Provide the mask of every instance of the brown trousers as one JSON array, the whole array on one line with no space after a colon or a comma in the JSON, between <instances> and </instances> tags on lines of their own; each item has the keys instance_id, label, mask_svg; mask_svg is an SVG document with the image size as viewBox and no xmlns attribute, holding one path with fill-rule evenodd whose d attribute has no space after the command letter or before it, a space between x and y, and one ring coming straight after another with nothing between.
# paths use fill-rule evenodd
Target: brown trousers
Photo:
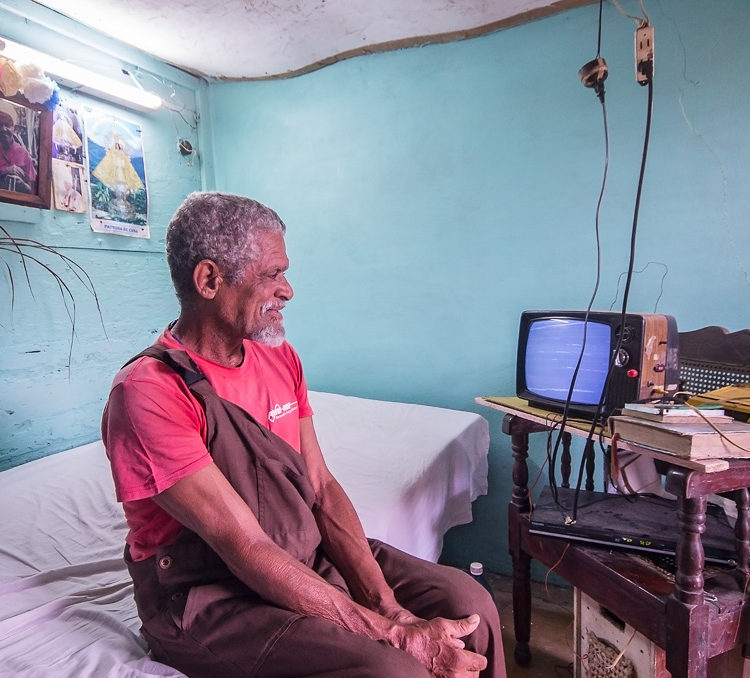
<instances>
[{"instance_id":1,"label":"brown trousers","mask_svg":"<svg viewBox=\"0 0 750 678\"><path fill-rule=\"evenodd\" d=\"M144 561L133 562L126 549L125 558L134 582L134 593L144 634L156 658L192 677L297 678L307 676L338 678L415 678L429 676L429 672L408 654L383 643L363 638L322 619L307 617L269 604L233 576L213 550L196 534L184 529L175 542ZM153 347L141 353L163 361L177 371L207 410L209 448L214 461L255 514L263 528L275 542L330 583L349 594L344 579L326 557L312 509L315 498L302 456L237 406L220 398L185 353ZM484 588L460 570L423 561L376 541L370 541L372 552L401 605L426 620L439 616L455 619L477 612L483 619L478 629L465 640L466 646L488 657L488 668L482 676L497 678L505 677L500 625L496 606Z\"/></svg>"}]
</instances>

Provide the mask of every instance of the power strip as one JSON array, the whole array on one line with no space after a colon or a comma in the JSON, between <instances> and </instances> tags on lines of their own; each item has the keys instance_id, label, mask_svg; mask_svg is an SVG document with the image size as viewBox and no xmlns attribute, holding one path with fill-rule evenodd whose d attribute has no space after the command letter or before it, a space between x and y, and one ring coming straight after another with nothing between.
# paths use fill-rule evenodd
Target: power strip
<instances>
[{"instance_id":1,"label":"power strip","mask_svg":"<svg viewBox=\"0 0 750 678\"><path fill-rule=\"evenodd\" d=\"M643 25L636 30L635 37L635 69L636 81L641 85L645 85L649 83L653 77L654 73L654 30L653 26L647 25Z\"/></svg>"}]
</instances>

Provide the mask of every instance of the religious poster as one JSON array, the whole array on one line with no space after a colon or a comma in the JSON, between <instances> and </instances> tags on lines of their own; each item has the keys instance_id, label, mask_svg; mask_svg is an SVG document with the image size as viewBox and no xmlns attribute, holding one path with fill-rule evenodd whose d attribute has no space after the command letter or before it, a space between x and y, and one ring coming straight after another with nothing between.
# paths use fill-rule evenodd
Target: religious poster
<instances>
[{"instance_id":1,"label":"religious poster","mask_svg":"<svg viewBox=\"0 0 750 678\"><path fill-rule=\"evenodd\" d=\"M141 127L136 124L97 110L87 112L85 130L90 187L90 216L91 228L96 232L143 238L150 238L148 219L148 197Z\"/></svg>"},{"instance_id":2,"label":"religious poster","mask_svg":"<svg viewBox=\"0 0 750 678\"><path fill-rule=\"evenodd\" d=\"M83 149L83 120L78 110L61 101L54 110L52 134L52 170L54 205L56 209L70 212L85 213L87 208L85 172Z\"/></svg>"}]
</instances>

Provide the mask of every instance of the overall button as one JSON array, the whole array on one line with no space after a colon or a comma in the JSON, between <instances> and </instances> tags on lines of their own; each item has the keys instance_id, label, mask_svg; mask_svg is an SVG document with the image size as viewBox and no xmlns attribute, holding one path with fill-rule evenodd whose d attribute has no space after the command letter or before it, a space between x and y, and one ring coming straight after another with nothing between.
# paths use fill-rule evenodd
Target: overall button
<instances>
[{"instance_id":1,"label":"overall button","mask_svg":"<svg viewBox=\"0 0 750 678\"><path fill-rule=\"evenodd\" d=\"M173 562L172 557L167 555L160 558L158 562L160 569L168 569L172 566Z\"/></svg>"}]
</instances>

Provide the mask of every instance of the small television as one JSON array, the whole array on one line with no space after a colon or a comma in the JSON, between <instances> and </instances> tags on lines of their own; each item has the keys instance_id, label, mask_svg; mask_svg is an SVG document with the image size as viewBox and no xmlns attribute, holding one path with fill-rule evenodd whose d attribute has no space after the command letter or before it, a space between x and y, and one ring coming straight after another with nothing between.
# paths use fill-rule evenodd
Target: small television
<instances>
[{"instance_id":1,"label":"small television","mask_svg":"<svg viewBox=\"0 0 750 678\"><path fill-rule=\"evenodd\" d=\"M520 321L516 377L517 396L528 401L530 405L557 411L565 411L584 418L607 417L619 411L625 404L659 397L678 388L679 374L679 340L676 322L671 315L626 313L623 325L621 312L572 310L566 311L523 311ZM580 358L580 364L569 400L570 387Z\"/></svg>"}]
</instances>

